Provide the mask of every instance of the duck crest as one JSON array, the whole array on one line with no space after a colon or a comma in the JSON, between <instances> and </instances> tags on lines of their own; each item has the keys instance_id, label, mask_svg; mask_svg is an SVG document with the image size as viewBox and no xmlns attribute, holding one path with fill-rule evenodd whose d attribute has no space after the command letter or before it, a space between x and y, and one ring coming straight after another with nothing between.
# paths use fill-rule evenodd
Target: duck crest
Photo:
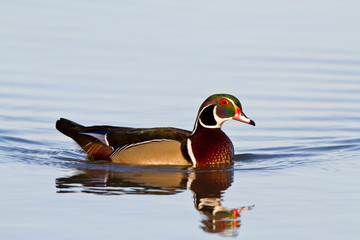
<instances>
[{"instance_id":1,"label":"duck crest","mask_svg":"<svg viewBox=\"0 0 360 240\"><path fill-rule=\"evenodd\" d=\"M190 137L192 153L196 161L196 166L205 166L221 164L231 164L233 160L234 150L233 144L227 135L219 128L205 128L199 127L202 129L198 129L195 134Z\"/></svg>"}]
</instances>

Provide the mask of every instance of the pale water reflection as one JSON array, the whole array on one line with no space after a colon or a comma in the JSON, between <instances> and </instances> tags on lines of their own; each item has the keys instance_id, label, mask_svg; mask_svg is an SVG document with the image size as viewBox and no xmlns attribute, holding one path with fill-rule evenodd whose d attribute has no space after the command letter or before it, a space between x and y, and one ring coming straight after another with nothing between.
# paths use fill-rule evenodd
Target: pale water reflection
<instances>
[{"instance_id":1,"label":"pale water reflection","mask_svg":"<svg viewBox=\"0 0 360 240\"><path fill-rule=\"evenodd\" d=\"M202 216L200 227L206 232L219 234L225 236L238 236L241 225L241 215L254 208L254 205L248 206L233 206L234 208L225 207L223 201L223 196L228 188L230 188L233 181L234 170L230 167L224 168L203 168L160 166L143 166L135 167L121 166L122 171L117 171L101 169L86 169L80 170L74 175L67 177L56 178L57 193L84 193L104 195L140 194L141 195L165 195L178 194L186 190L191 190L193 194L193 199L194 207Z\"/></svg>"}]
</instances>

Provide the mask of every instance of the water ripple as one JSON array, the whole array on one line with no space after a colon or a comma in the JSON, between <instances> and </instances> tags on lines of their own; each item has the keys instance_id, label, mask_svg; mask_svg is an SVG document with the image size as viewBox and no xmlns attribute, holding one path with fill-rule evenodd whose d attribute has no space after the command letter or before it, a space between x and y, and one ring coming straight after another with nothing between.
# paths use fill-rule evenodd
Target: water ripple
<instances>
[{"instance_id":1,"label":"water ripple","mask_svg":"<svg viewBox=\"0 0 360 240\"><path fill-rule=\"evenodd\" d=\"M25 138L9 136L2 136L1 138L0 136L0 141L3 142L10 142L18 144L27 144L38 145L42 145L44 144L38 141L30 140Z\"/></svg>"},{"instance_id":2,"label":"water ripple","mask_svg":"<svg viewBox=\"0 0 360 240\"><path fill-rule=\"evenodd\" d=\"M319 138L314 141L309 141L307 145L298 145L263 148L254 150L250 153L235 155L235 170L272 170L285 169L295 167L309 167L329 161L334 159L332 156L341 154L354 152L355 155L360 149L360 138L336 139L323 139ZM339 160L337 157L335 161Z\"/></svg>"},{"instance_id":3,"label":"water ripple","mask_svg":"<svg viewBox=\"0 0 360 240\"><path fill-rule=\"evenodd\" d=\"M267 147L248 150L248 153L235 155L234 162L234 170L274 170L285 169L295 167L304 167L316 164L322 161L328 161L330 155L346 152L352 152L357 153L360 149L360 138L345 138L341 139L333 138L308 138L303 140L303 144L296 144L284 146ZM115 171L146 171L148 167L131 167L118 164L99 161L95 162L86 160L86 155L78 148L63 148L59 147L55 148L46 145L39 141L31 140L23 137L7 136L0 136L0 151L4 153L7 157L2 161L21 161L32 164L46 165L74 169L111 169ZM163 171L177 171L180 169L166 166L156 166L156 169Z\"/></svg>"}]
</instances>

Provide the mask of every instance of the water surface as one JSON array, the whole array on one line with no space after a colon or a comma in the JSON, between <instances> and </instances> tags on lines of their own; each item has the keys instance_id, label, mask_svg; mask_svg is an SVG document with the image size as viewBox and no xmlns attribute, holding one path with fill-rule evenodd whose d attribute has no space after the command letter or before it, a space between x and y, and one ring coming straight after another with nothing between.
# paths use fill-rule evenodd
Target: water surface
<instances>
[{"instance_id":1,"label":"water surface","mask_svg":"<svg viewBox=\"0 0 360 240\"><path fill-rule=\"evenodd\" d=\"M359 235L360 103L360 29L359 4L355 1L330 2L242 1L136 1L80 2L64 1L58 3L40 0L36 1L12 1L0 3L0 166L1 174L0 239L62 239L67 238L106 239L160 239L216 239L220 236L232 236L244 239L355 239ZM58 118L65 117L85 125L101 124L140 127L172 126L192 130L199 104L209 95L222 92L233 94L241 100L245 113L257 123L256 128L237 122L225 122L223 129L233 141L236 153L234 166L224 169L198 169L167 166L139 167L89 161L72 140L57 132L54 126Z\"/></svg>"}]
</instances>

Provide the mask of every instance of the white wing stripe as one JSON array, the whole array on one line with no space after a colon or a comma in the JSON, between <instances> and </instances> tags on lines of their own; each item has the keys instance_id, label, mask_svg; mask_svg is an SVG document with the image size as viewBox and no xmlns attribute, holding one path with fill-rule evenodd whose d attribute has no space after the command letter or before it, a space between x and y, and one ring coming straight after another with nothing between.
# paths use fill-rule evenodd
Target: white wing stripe
<instances>
[{"instance_id":1,"label":"white wing stripe","mask_svg":"<svg viewBox=\"0 0 360 240\"><path fill-rule=\"evenodd\" d=\"M121 152L122 151L124 151L132 147L138 146L141 145L150 143L155 142L172 141L168 139L151 139L153 140L149 140L141 142L129 144L127 144L123 146L116 149L111 155L111 157Z\"/></svg>"},{"instance_id":2,"label":"white wing stripe","mask_svg":"<svg viewBox=\"0 0 360 240\"><path fill-rule=\"evenodd\" d=\"M109 146L108 142L106 138L106 134L104 135L105 134L93 133L80 133L82 134L91 136L96 138L102 142L103 143Z\"/></svg>"}]
</instances>

